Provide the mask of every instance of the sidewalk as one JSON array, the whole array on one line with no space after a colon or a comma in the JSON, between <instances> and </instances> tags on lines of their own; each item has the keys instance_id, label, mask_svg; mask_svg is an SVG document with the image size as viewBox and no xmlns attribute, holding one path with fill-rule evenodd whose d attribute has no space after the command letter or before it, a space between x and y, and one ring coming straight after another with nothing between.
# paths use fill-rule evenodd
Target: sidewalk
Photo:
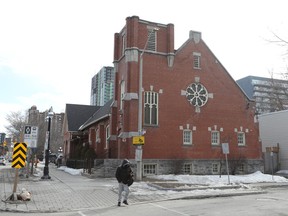
<instances>
[{"instance_id":1,"label":"sidewalk","mask_svg":"<svg viewBox=\"0 0 288 216\"><path fill-rule=\"evenodd\" d=\"M30 201L4 201L12 194L14 179L14 170L10 170L8 176L5 178L1 176L1 185L0 192L2 201L0 204L0 211L25 212L46 212L73 211L84 209L94 209L115 206L118 198L117 191L118 184L115 179L109 179L99 178L91 179L84 176L75 176L58 169L54 165L50 165L49 170L50 180L41 180L41 177L27 179L23 178L18 182L17 192L24 188L31 192L32 196ZM203 198L217 196L245 195L253 193L263 193L263 190L259 188L252 188L240 187L237 189L228 187L224 188L195 188L192 190L173 191L168 193L169 188L162 189L158 187L149 187L148 184L135 182L130 189L131 191L129 198L130 205L143 202L149 202L172 199L189 198ZM3 180L4 179L9 179L8 183ZM143 185L147 185L146 189Z\"/></svg>"}]
</instances>

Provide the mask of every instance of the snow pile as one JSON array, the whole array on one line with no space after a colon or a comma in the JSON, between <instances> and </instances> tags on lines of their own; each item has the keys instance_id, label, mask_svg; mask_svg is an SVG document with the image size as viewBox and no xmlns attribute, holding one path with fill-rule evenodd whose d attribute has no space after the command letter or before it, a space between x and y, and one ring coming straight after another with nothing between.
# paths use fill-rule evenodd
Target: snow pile
<instances>
[{"instance_id":1,"label":"snow pile","mask_svg":"<svg viewBox=\"0 0 288 216\"><path fill-rule=\"evenodd\" d=\"M72 175L81 175L82 172L83 174L83 169L75 169L64 166L60 166L58 169L68 173Z\"/></svg>"},{"instance_id":2,"label":"snow pile","mask_svg":"<svg viewBox=\"0 0 288 216\"><path fill-rule=\"evenodd\" d=\"M151 176L150 178L158 180L173 181L180 183L186 184L205 185L223 185L228 183L228 176L226 175L218 176L220 175L202 175L204 176L198 175L154 175L156 176ZM259 171L256 172L251 174L245 175L231 175L229 176L231 185L232 184L238 184L253 183L274 182L287 182L288 184L288 179L285 178L280 176L273 176L268 174L264 174Z\"/></svg>"}]
</instances>

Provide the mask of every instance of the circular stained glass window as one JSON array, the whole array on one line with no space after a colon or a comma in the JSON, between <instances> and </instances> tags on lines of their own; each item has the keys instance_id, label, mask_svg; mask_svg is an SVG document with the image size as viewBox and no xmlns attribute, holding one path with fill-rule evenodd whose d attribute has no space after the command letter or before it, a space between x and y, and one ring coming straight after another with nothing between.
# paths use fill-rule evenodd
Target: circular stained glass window
<instances>
[{"instance_id":1,"label":"circular stained glass window","mask_svg":"<svg viewBox=\"0 0 288 216\"><path fill-rule=\"evenodd\" d=\"M202 84L198 83L193 83L189 85L186 90L186 97L187 99L190 103L191 104L196 107L201 107L205 105L207 103L208 99L208 92L207 90Z\"/></svg>"}]
</instances>

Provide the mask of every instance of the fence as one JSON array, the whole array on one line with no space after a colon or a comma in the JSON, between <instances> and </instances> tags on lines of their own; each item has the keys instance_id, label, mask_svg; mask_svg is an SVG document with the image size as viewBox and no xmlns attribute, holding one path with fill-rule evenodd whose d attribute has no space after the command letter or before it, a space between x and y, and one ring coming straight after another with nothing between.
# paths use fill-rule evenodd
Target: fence
<instances>
[{"instance_id":1,"label":"fence","mask_svg":"<svg viewBox=\"0 0 288 216\"><path fill-rule=\"evenodd\" d=\"M70 168L77 169L82 169L83 167L83 172L86 173L90 174L92 173L92 169L94 166L94 159L86 159L82 160L72 159L68 159L66 162L66 166Z\"/></svg>"}]
</instances>

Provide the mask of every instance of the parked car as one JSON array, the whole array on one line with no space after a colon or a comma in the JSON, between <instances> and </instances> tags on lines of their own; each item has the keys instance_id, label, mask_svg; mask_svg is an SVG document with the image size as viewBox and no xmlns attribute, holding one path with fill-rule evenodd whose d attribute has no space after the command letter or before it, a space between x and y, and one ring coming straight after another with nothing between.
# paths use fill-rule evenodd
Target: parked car
<instances>
[{"instance_id":1,"label":"parked car","mask_svg":"<svg viewBox=\"0 0 288 216\"><path fill-rule=\"evenodd\" d=\"M2 165L6 165L6 160L4 156L0 156L0 164Z\"/></svg>"}]
</instances>

